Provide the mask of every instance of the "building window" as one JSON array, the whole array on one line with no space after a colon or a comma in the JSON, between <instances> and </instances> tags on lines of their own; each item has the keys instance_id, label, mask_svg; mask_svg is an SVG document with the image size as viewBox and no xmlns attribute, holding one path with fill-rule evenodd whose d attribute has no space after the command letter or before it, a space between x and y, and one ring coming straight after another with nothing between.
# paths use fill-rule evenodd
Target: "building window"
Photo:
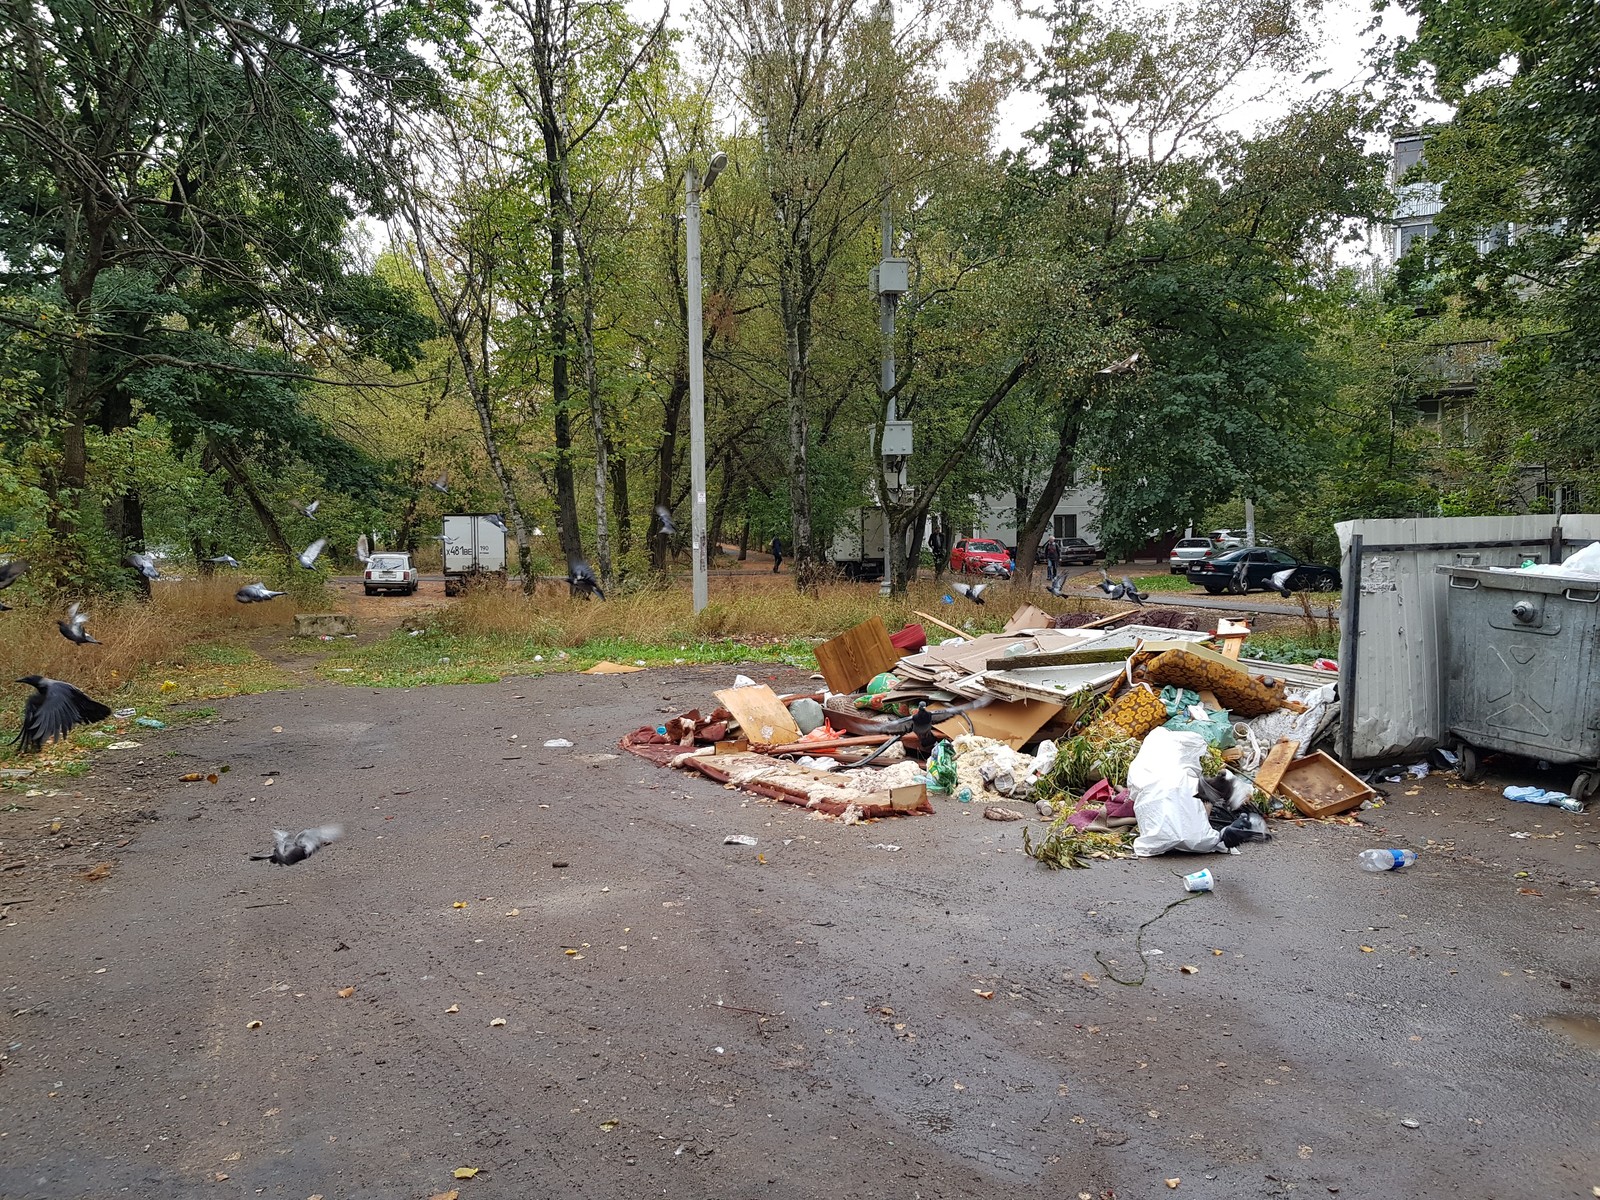
<instances>
[{"instance_id":1,"label":"building window","mask_svg":"<svg viewBox=\"0 0 1600 1200\"><path fill-rule=\"evenodd\" d=\"M1072 513L1062 514L1058 513L1053 516L1053 536L1058 539L1067 538L1077 537L1077 514Z\"/></svg>"},{"instance_id":2,"label":"building window","mask_svg":"<svg viewBox=\"0 0 1600 1200\"><path fill-rule=\"evenodd\" d=\"M1397 254L1403 256L1419 241L1427 241L1432 235L1435 229L1431 220L1401 224L1397 232Z\"/></svg>"},{"instance_id":3,"label":"building window","mask_svg":"<svg viewBox=\"0 0 1600 1200\"><path fill-rule=\"evenodd\" d=\"M1392 166L1394 184L1398 183L1412 167L1423 159L1424 138L1418 137L1396 139L1394 143L1394 154Z\"/></svg>"},{"instance_id":4,"label":"building window","mask_svg":"<svg viewBox=\"0 0 1600 1200\"><path fill-rule=\"evenodd\" d=\"M1544 480L1536 483L1536 497L1546 511L1555 512L1558 491L1560 494L1560 507L1564 513L1582 512L1579 488L1560 481Z\"/></svg>"}]
</instances>

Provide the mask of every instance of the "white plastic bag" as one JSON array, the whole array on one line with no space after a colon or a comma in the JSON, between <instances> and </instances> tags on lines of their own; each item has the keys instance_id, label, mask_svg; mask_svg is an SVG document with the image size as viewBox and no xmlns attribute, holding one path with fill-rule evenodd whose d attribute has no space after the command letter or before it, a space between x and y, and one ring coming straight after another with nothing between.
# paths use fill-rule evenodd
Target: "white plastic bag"
<instances>
[{"instance_id":1,"label":"white plastic bag","mask_svg":"<svg viewBox=\"0 0 1600 1200\"><path fill-rule=\"evenodd\" d=\"M1140 832L1133 845L1137 857L1157 856L1174 850L1205 854L1223 848L1220 834L1211 828L1205 809L1197 794L1201 773L1200 760L1207 747L1204 737L1196 733L1157 728L1148 735L1128 771L1128 786Z\"/></svg>"}]
</instances>

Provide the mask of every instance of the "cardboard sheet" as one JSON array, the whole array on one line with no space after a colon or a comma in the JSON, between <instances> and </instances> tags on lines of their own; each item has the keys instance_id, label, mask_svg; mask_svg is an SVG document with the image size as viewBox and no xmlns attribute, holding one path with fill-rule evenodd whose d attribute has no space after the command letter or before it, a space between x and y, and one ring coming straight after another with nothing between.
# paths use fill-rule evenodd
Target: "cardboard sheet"
<instances>
[{"instance_id":1,"label":"cardboard sheet","mask_svg":"<svg viewBox=\"0 0 1600 1200\"><path fill-rule=\"evenodd\" d=\"M1062 705L1039 700L1000 701L963 714L972 721L970 730L963 716L952 717L935 728L953 738L969 732L1002 741L1014 749L1019 749L1062 710Z\"/></svg>"},{"instance_id":2,"label":"cardboard sheet","mask_svg":"<svg viewBox=\"0 0 1600 1200\"><path fill-rule=\"evenodd\" d=\"M639 672L646 669L638 665L620 664L606 660L602 660L581 673L588 675L609 675Z\"/></svg>"}]
</instances>

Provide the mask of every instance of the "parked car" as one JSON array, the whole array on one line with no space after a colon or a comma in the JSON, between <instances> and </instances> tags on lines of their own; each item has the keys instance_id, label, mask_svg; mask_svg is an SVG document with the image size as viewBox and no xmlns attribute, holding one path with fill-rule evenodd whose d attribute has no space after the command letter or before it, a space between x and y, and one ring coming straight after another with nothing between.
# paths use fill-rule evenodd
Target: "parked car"
<instances>
[{"instance_id":1,"label":"parked car","mask_svg":"<svg viewBox=\"0 0 1600 1200\"><path fill-rule=\"evenodd\" d=\"M363 580L365 594L370 596L382 591L399 592L403 594L414 594L418 589L419 574L412 564L408 553L381 552L372 554L365 568Z\"/></svg>"},{"instance_id":2,"label":"parked car","mask_svg":"<svg viewBox=\"0 0 1600 1200\"><path fill-rule=\"evenodd\" d=\"M1011 557L1006 547L998 540L982 538L966 538L956 541L951 551L950 566L953 573L995 575L1009 578Z\"/></svg>"},{"instance_id":3,"label":"parked car","mask_svg":"<svg viewBox=\"0 0 1600 1200\"><path fill-rule=\"evenodd\" d=\"M1217 529L1209 532L1208 537L1212 548L1217 551L1243 548L1247 546L1248 533L1247 529ZM1257 547L1269 547L1274 545L1273 539L1269 536L1258 532L1254 538Z\"/></svg>"},{"instance_id":4,"label":"parked car","mask_svg":"<svg viewBox=\"0 0 1600 1200\"><path fill-rule=\"evenodd\" d=\"M1101 555L1100 550L1092 545L1084 539L1075 537L1054 538L1060 553L1059 562L1063 565L1092 565Z\"/></svg>"},{"instance_id":5,"label":"parked car","mask_svg":"<svg viewBox=\"0 0 1600 1200\"><path fill-rule=\"evenodd\" d=\"M1190 564L1197 560L1214 556L1216 552L1211 541L1207 538L1179 538L1169 555L1169 569L1171 574L1185 574Z\"/></svg>"},{"instance_id":6,"label":"parked car","mask_svg":"<svg viewBox=\"0 0 1600 1200\"><path fill-rule=\"evenodd\" d=\"M1268 546L1230 551L1210 558L1197 559L1187 568L1187 577L1190 583L1216 595L1226 591L1242 595L1252 590L1268 589L1268 578L1286 569L1295 570L1287 583L1290 588L1296 590L1335 591L1341 587L1341 575L1335 567L1303 562L1280 550Z\"/></svg>"}]
</instances>

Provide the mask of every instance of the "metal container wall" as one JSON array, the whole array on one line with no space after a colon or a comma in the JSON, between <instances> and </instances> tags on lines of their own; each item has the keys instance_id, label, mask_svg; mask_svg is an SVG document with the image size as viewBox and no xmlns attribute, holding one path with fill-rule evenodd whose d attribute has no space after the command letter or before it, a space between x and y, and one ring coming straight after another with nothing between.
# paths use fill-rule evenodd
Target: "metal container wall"
<instances>
[{"instance_id":1,"label":"metal container wall","mask_svg":"<svg viewBox=\"0 0 1600 1200\"><path fill-rule=\"evenodd\" d=\"M1443 566L1437 572L1447 578L1444 689L1447 731L1480 748L1511 752L1558 763L1600 761L1600 662L1600 581L1591 578Z\"/></svg>"}]
</instances>

